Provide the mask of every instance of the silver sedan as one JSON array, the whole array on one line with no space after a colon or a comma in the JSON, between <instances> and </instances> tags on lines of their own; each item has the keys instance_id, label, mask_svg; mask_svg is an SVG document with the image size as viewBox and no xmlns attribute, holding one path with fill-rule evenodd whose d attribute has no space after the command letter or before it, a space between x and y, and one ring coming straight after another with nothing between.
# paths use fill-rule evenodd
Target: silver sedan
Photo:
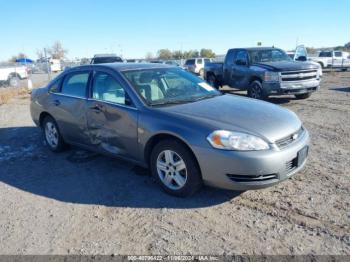
<instances>
[{"instance_id":1,"label":"silver sedan","mask_svg":"<svg viewBox=\"0 0 350 262\"><path fill-rule=\"evenodd\" d=\"M273 185L292 176L303 168L307 159L309 145L309 135L299 119L293 112L270 103L219 92L201 79L179 68L157 64L106 64L83 66L66 70L45 87L32 91L31 114L34 122L42 128L47 145L53 152L63 151L68 143L91 150L125 159L148 168L165 192L178 196L187 196L193 194L204 184L227 189L238 190L257 189Z\"/></svg>"}]
</instances>

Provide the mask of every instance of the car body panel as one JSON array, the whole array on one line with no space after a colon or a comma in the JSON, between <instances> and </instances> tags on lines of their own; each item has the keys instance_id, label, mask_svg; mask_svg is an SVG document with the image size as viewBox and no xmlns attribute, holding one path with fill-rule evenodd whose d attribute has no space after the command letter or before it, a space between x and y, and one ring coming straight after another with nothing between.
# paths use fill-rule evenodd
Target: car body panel
<instances>
[{"instance_id":1,"label":"car body panel","mask_svg":"<svg viewBox=\"0 0 350 262\"><path fill-rule=\"evenodd\" d=\"M121 73L130 70L147 70L157 68L174 68L165 65L119 64L121 65L85 66L68 70L60 75L61 79L70 73L85 70L108 72L120 81L132 101L130 106L101 101L91 98L91 80L90 80L86 98L75 98L49 92L51 83L46 87L33 90L30 109L33 120L39 127L42 113L49 113L56 121L64 139L70 143L79 145L85 148L130 160L140 165L147 167L150 153L147 148L152 139L159 135L166 135L176 138L181 141L191 150L199 164L203 180L206 184L223 188L242 190L265 187L286 179L301 169L304 164L297 167L287 174L282 172L285 164L295 158L300 150L309 145L309 136L306 130L303 134L285 148L281 149L276 145L276 141L290 135L300 129L302 125L297 116L292 112L275 105L265 102L233 95L224 95L189 103L155 107L148 106ZM215 130L225 130L243 132L260 137L269 144L270 150L244 152L228 150L221 150L213 148L207 140L208 135ZM265 173L277 174L277 178L269 181L260 181L252 183L238 183L230 180L226 174L238 174L242 176L259 175ZM94 109L96 105L101 105L102 109L98 110ZM55 106L55 100L60 100L60 104ZM69 106L73 112L67 113Z\"/></svg>"}]
</instances>

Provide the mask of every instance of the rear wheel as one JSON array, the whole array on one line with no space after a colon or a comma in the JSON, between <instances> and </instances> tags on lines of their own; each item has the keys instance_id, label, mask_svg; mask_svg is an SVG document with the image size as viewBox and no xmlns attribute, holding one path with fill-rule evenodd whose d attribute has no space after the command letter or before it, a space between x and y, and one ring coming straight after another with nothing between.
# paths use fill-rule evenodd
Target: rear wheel
<instances>
[{"instance_id":1,"label":"rear wheel","mask_svg":"<svg viewBox=\"0 0 350 262\"><path fill-rule=\"evenodd\" d=\"M216 77L214 75L210 74L207 76L207 82L213 87L217 89L218 89L218 85L216 79Z\"/></svg>"},{"instance_id":2,"label":"rear wheel","mask_svg":"<svg viewBox=\"0 0 350 262\"><path fill-rule=\"evenodd\" d=\"M261 82L257 80L256 80L252 82L248 90L248 96L255 99L258 99L262 100L267 98L268 97L265 93L262 86Z\"/></svg>"},{"instance_id":3,"label":"rear wheel","mask_svg":"<svg viewBox=\"0 0 350 262\"><path fill-rule=\"evenodd\" d=\"M196 160L190 151L181 143L175 140L163 140L156 145L153 150L151 155L150 164L152 174L163 189L166 192L172 195L180 197L186 197L192 195L202 187L202 180L199 167L198 166Z\"/></svg>"},{"instance_id":4,"label":"rear wheel","mask_svg":"<svg viewBox=\"0 0 350 262\"><path fill-rule=\"evenodd\" d=\"M299 94L295 95L296 99L306 99L310 97L311 95L311 93L307 93L303 94Z\"/></svg>"},{"instance_id":5,"label":"rear wheel","mask_svg":"<svg viewBox=\"0 0 350 262\"><path fill-rule=\"evenodd\" d=\"M49 116L46 116L43 122L42 128L43 127L45 141L51 151L56 152L60 152L64 150L65 146L64 140L63 139L59 131L57 124L53 118Z\"/></svg>"}]
</instances>

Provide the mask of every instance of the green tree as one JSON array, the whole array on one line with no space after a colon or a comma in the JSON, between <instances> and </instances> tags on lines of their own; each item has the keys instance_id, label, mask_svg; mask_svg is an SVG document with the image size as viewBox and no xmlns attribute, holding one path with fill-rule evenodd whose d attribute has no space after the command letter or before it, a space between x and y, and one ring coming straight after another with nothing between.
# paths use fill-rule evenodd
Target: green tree
<instances>
[{"instance_id":1,"label":"green tree","mask_svg":"<svg viewBox=\"0 0 350 262\"><path fill-rule=\"evenodd\" d=\"M172 52L172 57L173 59L177 59L178 60L183 58L184 56L183 52L180 50L176 50Z\"/></svg>"},{"instance_id":2,"label":"green tree","mask_svg":"<svg viewBox=\"0 0 350 262\"><path fill-rule=\"evenodd\" d=\"M172 52L168 49L160 49L159 51L158 49L157 55L158 53L158 58L161 59L168 60L166 59L171 59L172 57Z\"/></svg>"},{"instance_id":3,"label":"green tree","mask_svg":"<svg viewBox=\"0 0 350 262\"><path fill-rule=\"evenodd\" d=\"M194 58L199 57L199 53L198 50L188 50L190 51L185 51L184 54L184 58Z\"/></svg>"},{"instance_id":4,"label":"green tree","mask_svg":"<svg viewBox=\"0 0 350 262\"><path fill-rule=\"evenodd\" d=\"M200 51L200 56L202 57L209 58L213 58L215 57L215 53L210 49L208 49L202 48Z\"/></svg>"},{"instance_id":5,"label":"green tree","mask_svg":"<svg viewBox=\"0 0 350 262\"><path fill-rule=\"evenodd\" d=\"M350 42L349 42L345 44L344 47L348 50L350 50Z\"/></svg>"}]
</instances>

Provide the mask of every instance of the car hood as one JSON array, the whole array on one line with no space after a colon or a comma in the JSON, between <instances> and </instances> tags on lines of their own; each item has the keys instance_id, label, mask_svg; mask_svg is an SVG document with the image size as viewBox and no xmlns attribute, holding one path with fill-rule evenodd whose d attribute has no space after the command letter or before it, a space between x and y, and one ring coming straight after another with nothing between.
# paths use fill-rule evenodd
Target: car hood
<instances>
[{"instance_id":1,"label":"car hood","mask_svg":"<svg viewBox=\"0 0 350 262\"><path fill-rule=\"evenodd\" d=\"M222 129L226 130L244 132L260 136L272 143L291 134L296 131L301 127L301 122L297 116L291 111L267 102L257 100L234 95L221 95L213 98L202 100L196 102L178 105L166 107L162 109L168 112L193 118L210 127L212 131Z\"/></svg>"},{"instance_id":2,"label":"car hood","mask_svg":"<svg viewBox=\"0 0 350 262\"><path fill-rule=\"evenodd\" d=\"M275 62L257 63L252 65L257 66L258 66L268 70L277 71L294 71L303 70L318 69L318 66L313 63L309 62L308 62L286 61L284 62Z\"/></svg>"}]
</instances>

